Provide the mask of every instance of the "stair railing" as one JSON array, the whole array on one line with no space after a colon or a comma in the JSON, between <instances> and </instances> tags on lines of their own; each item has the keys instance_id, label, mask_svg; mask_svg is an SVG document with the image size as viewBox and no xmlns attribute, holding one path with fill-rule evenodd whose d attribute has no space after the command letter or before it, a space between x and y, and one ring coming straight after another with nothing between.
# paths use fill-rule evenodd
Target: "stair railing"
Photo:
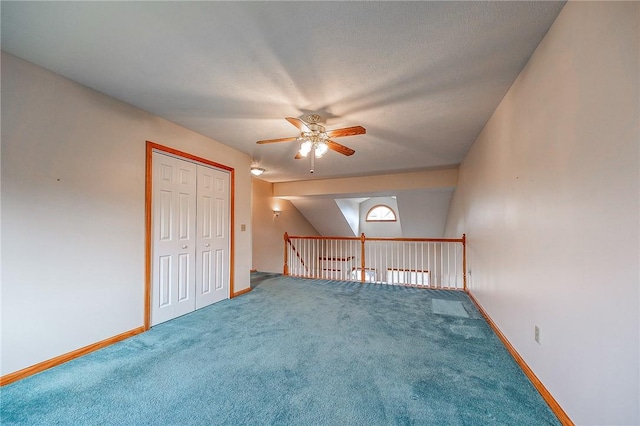
<instances>
[{"instance_id":1,"label":"stair railing","mask_svg":"<svg viewBox=\"0 0 640 426\"><path fill-rule=\"evenodd\" d=\"M424 288L454 289L467 290L466 267L466 235L458 239L430 238L369 238L362 234L358 237L291 236L284 233L284 275L346 281L370 282L382 284L414 286Z\"/></svg>"}]
</instances>

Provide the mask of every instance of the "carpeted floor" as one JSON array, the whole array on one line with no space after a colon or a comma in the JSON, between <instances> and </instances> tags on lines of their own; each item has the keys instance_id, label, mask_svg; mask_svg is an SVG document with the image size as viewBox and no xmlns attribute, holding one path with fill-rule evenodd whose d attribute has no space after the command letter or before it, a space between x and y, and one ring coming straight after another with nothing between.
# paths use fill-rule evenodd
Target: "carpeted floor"
<instances>
[{"instance_id":1,"label":"carpeted floor","mask_svg":"<svg viewBox=\"0 0 640 426\"><path fill-rule=\"evenodd\" d=\"M255 289L243 296L216 304L152 328L147 332L0 389L2 425L290 425L539 425L560 424L464 293L428 290L380 285L297 279L288 277L256 275Z\"/></svg>"}]
</instances>

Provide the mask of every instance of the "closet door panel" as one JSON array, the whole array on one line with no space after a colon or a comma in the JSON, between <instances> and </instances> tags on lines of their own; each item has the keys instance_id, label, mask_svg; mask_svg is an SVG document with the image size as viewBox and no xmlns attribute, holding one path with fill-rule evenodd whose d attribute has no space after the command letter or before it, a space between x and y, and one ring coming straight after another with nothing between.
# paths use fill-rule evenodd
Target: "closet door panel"
<instances>
[{"instance_id":1,"label":"closet door panel","mask_svg":"<svg viewBox=\"0 0 640 426\"><path fill-rule=\"evenodd\" d=\"M195 262L196 220L196 196L197 168L195 164L158 153L153 153L153 209L152 216L153 230L152 265L152 295L151 324L154 325L195 310Z\"/></svg>"},{"instance_id":2,"label":"closet door panel","mask_svg":"<svg viewBox=\"0 0 640 426\"><path fill-rule=\"evenodd\" d=\"M229 173L199 165L197 193L198 205L198 237L196 242L198 262L195 264L198 275L196 282L196 309L229 298L229 192Z\"/></svg>"}]
</instances>

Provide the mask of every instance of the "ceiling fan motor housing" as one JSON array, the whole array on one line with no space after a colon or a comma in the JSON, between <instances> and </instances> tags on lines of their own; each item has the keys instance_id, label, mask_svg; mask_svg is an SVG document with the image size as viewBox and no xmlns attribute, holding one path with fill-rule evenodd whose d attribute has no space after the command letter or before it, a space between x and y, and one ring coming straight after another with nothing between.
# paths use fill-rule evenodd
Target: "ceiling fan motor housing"
<instances>
[{"instance_id":1,"label":"ceiling fan motor housing","mask_svg":"<svg viewBox=\"0 0 640 426\"><path fill-rule=\"evenodd\" d=\"M317 114L310 114L306 116L306 120L307 124L315 124L321 121L321 117Z\"/></svg>"},{"instance_id":2,"label":"ceiling fan motor housing","mask_svg":"<svg viewBox=\"0 0 640 426\"><path fill-rule=\"evenodd\" d=\"M313 143L321 143L326 142L329 138L323 125L315 124L308 124L308 129L309 127L310 132L304 132L306 131L301 132L301 139L310 141Z\"/></svg>"}]
</instances>

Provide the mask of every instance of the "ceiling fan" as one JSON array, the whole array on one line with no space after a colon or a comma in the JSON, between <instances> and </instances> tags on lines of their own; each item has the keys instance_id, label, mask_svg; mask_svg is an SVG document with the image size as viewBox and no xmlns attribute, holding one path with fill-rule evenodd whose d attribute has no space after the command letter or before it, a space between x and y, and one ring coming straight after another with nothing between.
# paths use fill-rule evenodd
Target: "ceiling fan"
<instances>
[{"instance_id":1,"label":"ceiling fan","mask_svg":"<svg viewBox=\"0 0 640 426\"><path fill-rule=\"evenodd\" d=\"M285 119L301 131L300 135L296 137L291 137L257 141L257 144L263 144L293 141L299 141L301 145L299 150L294 159L306 158L310 153L311 163L310 173L314 173L314 162L315 158L322 158L330 149L346 156L352 156L356 151L330 139L334 138L364 134L367 130L361 126L355 126L327 131L323 125L319 124L321 117L316 114L310 114L305 117L306 121L298 118L288 117Z\"/></svg>"}]
</instances>

